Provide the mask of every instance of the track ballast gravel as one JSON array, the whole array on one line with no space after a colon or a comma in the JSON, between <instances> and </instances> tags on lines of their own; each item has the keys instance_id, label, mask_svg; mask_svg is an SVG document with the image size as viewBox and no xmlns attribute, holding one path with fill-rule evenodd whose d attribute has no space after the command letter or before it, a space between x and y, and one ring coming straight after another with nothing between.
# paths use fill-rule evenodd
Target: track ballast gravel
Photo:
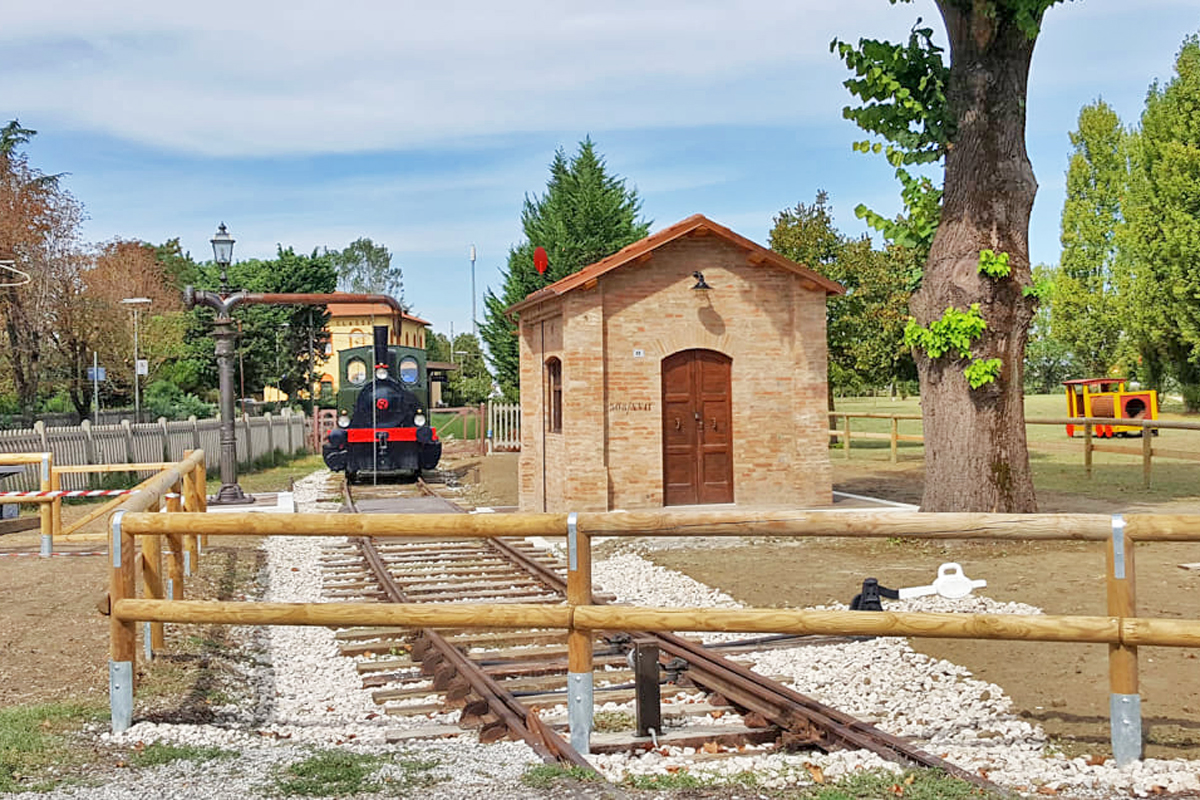
<instances>
[{"instance_id":1,"label":"track ballast gravel","mask_svg":"<svg viewBox=\"0 0 1200 800\"><path fill-rule=\"evenodd\" d=\"M414 741L388 746L387 732L454 720L453 714L419 718L386 717L362 687L352 659L339 656L332 630L280 626L236 632L256 657L245 660L238 702L217 710L216 721L205 725L139 723L120 735L96 732L105 743L133 745L157 742L220 747L239 755L202 762L179 761L160 767L124 771L97 787L80 787L18 796L31 798L105 800L203 798L217 800L269 795L272 775L326 747L393 756L393 760L437 764L423 772L433 783L413 791L424 799L483 798L490 800L559 796L556 790L535 790L521 783L520 776L540 760L521 742L480 745L469 732L455 739ZM1121 767L1084 756L1069 759L1052 749L1040 728L1016 717L1002 687L975 679L962 667L914 652L902 638L882 638L843 644L780 649L740 656L763 674L785 678L792 688L917 744L928 751L1020 793L1094 799L1200 791L1200 760L1148 760ZM662 748L640 756L592 756L592 763L613 781L640 774L687 771L720 782L750 771L765 790L812 782L814 773L829 781L859 769L899 769L875 755L861 751L781 753L747 751L701 762L689 761L690 752ZM595 583L624 602L661 606L737 606L732 598L627 551L594 564ZM298 602L322 600L321 553L333 542L312 537L278 537L267 541L261 600ZM1039 613L1036 608L975 595L957 600L925 598L889 603L890 609L995 613ZM321 470L295 484L295 497L299 511L336 510L337 505L319 502L328 474ZM395 796L405 778L402 766L386 766L377 778L392 788L358 797ZM575 797L617 797L624 793L608 785L575 787ZM632 712L632 704L607 704L598 710ZM756 792L731 786L729 797L755 797ZM710 640L740 638L730 634L708 634Z\"/></svg>"}]
</instances>

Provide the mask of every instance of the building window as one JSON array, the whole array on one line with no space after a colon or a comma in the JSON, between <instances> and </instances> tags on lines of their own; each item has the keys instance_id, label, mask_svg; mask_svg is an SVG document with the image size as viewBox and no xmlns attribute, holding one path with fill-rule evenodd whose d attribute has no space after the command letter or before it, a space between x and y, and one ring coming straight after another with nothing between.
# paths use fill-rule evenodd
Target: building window
<instances>
[{"instance_id":1,"label":"building window","mask_svg":"<svg viewBox=\"0 0 1200 800\"><path fill-rule=\"evenodd\" d=\"M562 368L561 361L555 356L546 361L545 367L546 381L546 395L548 403L546 411L547 427L548 432L561 433L562 429Z\"/></svg>"},{"instance_id":2,"label":"building window","mask_svg":"<svg viewBox=\"0 0 1200 800\"><path fill-rule=\"evenodd\" d=\"M357 328L350 331L350 347L357 347L364 346L366 342L364 332Z\"/></svg>"}]
</instances>

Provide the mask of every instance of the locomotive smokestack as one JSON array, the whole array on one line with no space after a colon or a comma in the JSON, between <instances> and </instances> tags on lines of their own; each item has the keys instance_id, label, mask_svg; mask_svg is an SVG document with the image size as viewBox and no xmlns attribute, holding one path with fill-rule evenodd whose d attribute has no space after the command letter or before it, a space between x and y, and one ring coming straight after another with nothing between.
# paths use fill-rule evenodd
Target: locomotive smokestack
<instances>
[{"instance_id":1,"label":"locomotive smokestack","mask_svg":"<svg viewBox=\"0 0 1200 800\"><path fill-rule=\"evenodd\" d=\"M385 325L378 325L373 327L374 362L375 366L382 365L388 365L388 327Z\"/></svg>"}]
</instances>

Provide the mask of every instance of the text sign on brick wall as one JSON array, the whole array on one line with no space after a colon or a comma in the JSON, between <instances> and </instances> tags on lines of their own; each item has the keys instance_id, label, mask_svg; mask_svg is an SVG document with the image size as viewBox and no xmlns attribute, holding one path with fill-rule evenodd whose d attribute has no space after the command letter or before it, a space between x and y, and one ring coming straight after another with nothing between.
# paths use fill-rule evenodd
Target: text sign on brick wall
<instances>
[{"instance_id":1,"label":"text sign on brick wall","mask_svg":"<svg viewBox=\"0 0 1200 800\"><path fill-rule=\"evenodd\" d=\"M655 410L653 402L615 402L609 404L609 413L647 412Z\"/></svg>"}]
</instances>

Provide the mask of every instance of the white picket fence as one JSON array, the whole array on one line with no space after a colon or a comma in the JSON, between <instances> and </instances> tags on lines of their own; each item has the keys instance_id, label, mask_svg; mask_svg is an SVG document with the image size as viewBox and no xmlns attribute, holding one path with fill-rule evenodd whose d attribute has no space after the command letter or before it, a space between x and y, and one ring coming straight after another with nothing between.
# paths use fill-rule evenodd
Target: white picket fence
<instances>
[{"instance_id":1,"label":"white picket fence","mask_svg":"<svg viewBox=\"0 0 1200 800\"><path fill-rule=\"evenodd\" d=\"M519 404L502 404L489 401L487 409L487 430L488 452L515 452L521 450L521 414Z\"/></svg>"},{"instance_id":2,"label":"white picket fence","mask_svg":"<svg viewBox=\"0 0 1200 800\"><path fill-rule=\"evenodd\" d=\"M220 419L199 420L192 417L185 421L170 422L161 417L158 422L134 424L127 420L115 425L92 425L86 420L77 426L48 427L39 422L32 428L0 431L0 453L53 452L54 465L112 464L182 460L185 450L204 448L209 466L217 465L220 451ZM289 454L305 451L307 447L308 424L305 417L285 409L281 415L245 416L235 421L238 463L247 464L276 450ZM37 470L27 470L24 474L14 475L3 482L3 490L31 490L39 488ZM87 489L88 474L69 474L62 475L62 488L66 490Z\"/></svg>"}]
</instances>

